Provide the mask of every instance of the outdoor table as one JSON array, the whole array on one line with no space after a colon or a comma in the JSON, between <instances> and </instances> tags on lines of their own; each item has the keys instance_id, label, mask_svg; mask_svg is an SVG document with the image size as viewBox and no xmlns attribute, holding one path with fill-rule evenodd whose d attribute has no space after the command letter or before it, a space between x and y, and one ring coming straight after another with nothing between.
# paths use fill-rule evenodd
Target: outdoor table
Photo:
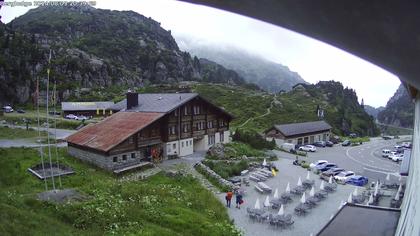
<instances>
[{"instance_id":1,"label":"outdoor table","mask_svg":"<svg viewBox=\"0 0 420 236\"><path fill-rule=\"evenodd\" d=\"M310 208L312 208L316 206L318 204L319 200L315 197L308 197L310 198L306 199L305 205L306 205Z\"/></svg>"},{"instance_id":2,"label":"outdoor table","mask_svg":"<svg viewBox=\"0 0 420 236\"><path fill-rule=\"evenodd\" d=\"M280 205L284 203L283 202L279 197L278 199L274 199L270 200L271 205L272 203L272 208L275 209L279 209Z\"/></svg>"},{"instance_id":3,"label":"outdoor table","mask_svg":"<svg viewBox=\"0 0 420 236\"><path fill-rule=\"evenodd\" d=\"M281 201L282 199L283 204L285 204L291 201L292 201L292 194L285 192L286 193L282 193L280 197Z\"/></svg>"},{"instance_id":4,"label":"outdoor table","mask_svg":"<svg viewBox=\"0 0 420 236\"><path fill-rule=\"evenodd\" d=\"M320 200L325 199L327 197L328 193L324 190L319 190L321 191L316 192L314 196Z\"/></svg>"},{"instance_id":5,"label":"outdoor table","mask_svg":"<svg viewBox=\"0 0 420 236\"><path fill-rule=\"evenodd\" d=\"M310 208L306 204L300 203L299 204L299 205L295 207L294 211L295 211L297 215L303 215L307 213L308 213Z\"/></svg>"},{"instance_id":6,"label":"outdoor table","mask_svg":"<svg viewBox=\"0 0 420 236\"><path fill-rule=\"evenodd\" d=\"M264 191L271 192L272 190L272 188L267 185L266 184L262 182L258 182L258 186L264 190Z\"/></svg>"},{"instance_id":7,"label":"outdoor table","mask_svg":"<svg viewBox=\"0 0 420 236\"><path fill-rule=\"evenodd\" d=\"M292 194L299 195L303 194L303 191L304 193L306 189L304 188L306 187L301 186L298 186L294 187L291 191Z\"/></svg>"},{"instance_id":8,"label":"outdoor table","mask_svg":"<svg viewBox=\"0 0 420 236\"><path fill-rule=\"evenodd\" d=\"M313 180L305 180L302 182L302 186L303 186L307 189L311 188L315 183L315 181Z\"/></svg>"},{"instance_id":9,"label":"outdoor table","mask_svg":"<svg viewBox=\"0 0 420 236\"><path fill-rule=\"evenodd\" d=\"M401 198L400 200L398 200L392 199L391 202L390 207L393 208L399 208L401 206L402 202Z\"/></svg>"},{"instance_id":10,"label":"outdoor table","mask_svg":"<svg viewBox=\"0 0 420 236\"><path fill-rule=\"evenodd\" d=\"M362 195L353 196L355 195L352 196L353 203L360 204L361 204L365 201L365 197Z\"/></svg>"},{"instance_id":11,"label":"outdoor table","mask_svg":"<svg viewBox=\"0 0 420 236\"><path fill-rule=\"evenodd\" d=\"M337 185L333 183L334 184L331 184L327 183L325 187L324 186L325 191L330 192L332 192L336 190L337 186Z\"/></svg>"}]
</instances>

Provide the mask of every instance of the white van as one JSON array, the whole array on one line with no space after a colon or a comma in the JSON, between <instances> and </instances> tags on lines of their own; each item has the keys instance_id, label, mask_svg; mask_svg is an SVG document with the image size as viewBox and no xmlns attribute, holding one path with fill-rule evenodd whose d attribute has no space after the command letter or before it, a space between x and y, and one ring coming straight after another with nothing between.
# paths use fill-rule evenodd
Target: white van
<instances>
[{"instance_id":1,"label":"white van","mask_svg":"<svg viewBox=\"0 0 420 236\"><path fill-rule=\"evenodd\" d=\"M392 152L388 149L383 149L382 152L382 157L388 158L391 153Z\"/></svg>"},{"instance_id":2,"label":"white van","mask_svg":"<svg viewBox=\"0 0 420 236\"><path fill-rule=\"evenodd\" d=\"M282 145L281 143L281 148L289 152L293 150L295 150L295 144L291 143L283 143Z\"/></svg>"}]
</instances>

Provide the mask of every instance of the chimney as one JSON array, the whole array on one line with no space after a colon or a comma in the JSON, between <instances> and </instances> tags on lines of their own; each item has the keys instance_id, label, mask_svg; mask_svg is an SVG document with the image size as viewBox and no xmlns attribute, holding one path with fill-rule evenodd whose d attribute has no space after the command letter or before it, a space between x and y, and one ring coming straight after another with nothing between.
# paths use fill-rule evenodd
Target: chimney
<instances>
[{"instance_id":1,"label":"chimney","mask_svg":"<svg viewBox=\"0 0 420 236\"><path fill-rule=\"evenodd\" d=\"M137 106L138 106L138 94L137 92L133 92L130 90L129 90L126 95L127 106L127 110L128 110Z\"/></svg>"}]
</instances>

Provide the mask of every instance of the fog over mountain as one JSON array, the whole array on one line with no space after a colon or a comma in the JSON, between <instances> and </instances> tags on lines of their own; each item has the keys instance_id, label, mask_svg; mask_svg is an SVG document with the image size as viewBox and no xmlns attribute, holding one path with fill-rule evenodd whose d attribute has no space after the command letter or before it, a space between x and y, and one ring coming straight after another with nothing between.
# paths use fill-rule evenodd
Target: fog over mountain
<instances>
[{"instance_id":1,"label":"fog over mountain","mask_svg":"<svg viewBox=\"0 0 420 236\"><path fill-rule=\"evenodd\" d=\"M259 56L246 51L246 50L230 45L217 45L205 42L183 35L174 35L175 38L181 50L187 51L193 55L202 58L207 58L216 62L226 67L227 68L235 71L248 82L257 84L259 86L263 89L270 92L278 92L282 90L288 91L297 83L307 83L298 73L290 70L287 66L269 61Z\"/></svg>"}]
</instances>

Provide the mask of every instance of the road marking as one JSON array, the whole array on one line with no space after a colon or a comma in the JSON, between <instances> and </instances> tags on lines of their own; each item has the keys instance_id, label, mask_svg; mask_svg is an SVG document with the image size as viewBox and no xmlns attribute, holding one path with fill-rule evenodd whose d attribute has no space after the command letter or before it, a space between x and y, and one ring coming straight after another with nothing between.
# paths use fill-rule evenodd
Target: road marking
<instances>
[{"instance_id":1,"label":"road marking","mask_svg":"<svg viewBox=\"0 0 420 236\"><path fill-rule=\"evenodd\" d=\"M363 169L374 172L385 174L388 174L398 177L401 175L397 172L386 172L372 169L365 167Z\"/></svg>"},{"instance_id":2,"label":"road marking","mask_svg":"<svg viewBox=\"0 0 420 236\"><path fill-rule=\"evenodd\" d=\"M374 170L371 171L382 173L386 172L387 173L394 173L394 171L392 170L387 169L373 166L362 162L358 160L349 154L349 151L354 148L357 148L355 147L351 147L346 150L346 156L352 160L362 165L362 166L366 166L374 169L378 169L378 171ZM382 171L379 171L380 170Z\"/></svg>"}]
</instances>

